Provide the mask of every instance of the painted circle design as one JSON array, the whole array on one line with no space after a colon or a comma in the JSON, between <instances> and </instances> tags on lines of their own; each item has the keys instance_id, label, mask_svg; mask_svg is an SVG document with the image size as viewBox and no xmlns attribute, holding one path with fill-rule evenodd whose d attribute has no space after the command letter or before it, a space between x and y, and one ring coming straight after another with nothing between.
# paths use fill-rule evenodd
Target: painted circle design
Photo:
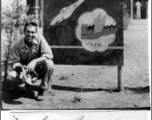
<instances>
[{"instance_id":1,"label":"painted circle design","mask_svg":"<svg viewBox=\"0 0 152 120\"><path fill-rule=\"evenodd\" d=\"M84 48L85 49L92 52L99 51L97 52L102 52L106 50L107 50L108 46L112 43L113 43L116 37L116 34L118 30L118 26L116 22L112 17L107 14L105 10L98 8L91 12L87 12L81 15L78 20L78 26L76 28L76 36L79 41L81 41L82 45Z\"/></svg>"}]
</instances>

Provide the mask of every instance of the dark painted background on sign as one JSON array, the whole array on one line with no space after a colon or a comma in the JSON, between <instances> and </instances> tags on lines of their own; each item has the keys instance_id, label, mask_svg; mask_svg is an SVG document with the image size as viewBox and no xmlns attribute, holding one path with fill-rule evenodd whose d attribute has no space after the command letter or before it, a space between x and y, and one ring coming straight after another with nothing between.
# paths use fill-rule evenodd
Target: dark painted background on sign
<instances>
[{"instance_id":1,"label":"dark painted background on sign","mask_svg":"<svg viewBox=\"0 0 152 120\"><path fill-rule=\"evenodd\" d=\"M123 65L123 50L120 49L116 50L108 50L103 52L102 54L98 52L89 52L83 49L71 49L67 48L69 49L63 48L56 48L54 49L54 48L52 49L55 57L54 58L54 62L55 64L59 64L76 65Z\"/></svg>"},{"instance_id":2,"label":"dark painted background on sign","mask_svg":"<svg viewBox=\"0 0 152 120\"><path fill-rule=\"evenodd\" d=\"M77 23L78 19L83 13L91 11L97 8L101 8L105 10L108 14L114 18L117 23L119 27L118 31L116 35L116 40L109 46L123 46L123 16L122 1L124 0L85 0L73 13L68 19L64 20L56 25L55 26L51 26L50 24L53 18L59 13L61 9L70 5L77 1L78 0L44 0L44 30L43 32L46 39L51 46L82 46L80 41L77 38L75 34L75 28L77 27ZM90 52L83 49L77 49L71 48L73 49L59 48L52 48L54 56L54 60L55 64L72 64L77 65L75 64L96 65L123 65L123 50L107 50L103 52Z\"/></svg>"}]
</instances>

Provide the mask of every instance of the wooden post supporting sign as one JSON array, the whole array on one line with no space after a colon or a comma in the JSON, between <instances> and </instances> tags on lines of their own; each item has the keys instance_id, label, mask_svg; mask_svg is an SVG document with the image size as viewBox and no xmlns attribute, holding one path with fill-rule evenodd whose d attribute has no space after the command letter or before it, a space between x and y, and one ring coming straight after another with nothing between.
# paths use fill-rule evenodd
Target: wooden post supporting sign
<instances>
[{"instance_id":1,"label":"wooden post supporting sign","mask_svg":"<svg viewBox=\"0 0 152 120\"><path fill-rule=\"evenodd\" d=\"M118 66L118 91L121 91L123 87L123 83L122 76L123 72L122 74L122 66Z\"/></svg>"}]
</instances>

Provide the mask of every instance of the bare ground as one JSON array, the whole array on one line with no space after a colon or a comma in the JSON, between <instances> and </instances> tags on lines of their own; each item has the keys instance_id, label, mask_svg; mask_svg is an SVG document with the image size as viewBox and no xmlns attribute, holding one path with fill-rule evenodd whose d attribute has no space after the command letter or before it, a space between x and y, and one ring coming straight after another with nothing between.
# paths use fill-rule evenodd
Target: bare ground
<instances>
[{"instance_id":1,"label":"bare ground","mask_svg":"<svg viewBox=\"0 0 152 120\"><path fill-rule=\"evenodd\" d=\"M136 25L132 25L129 29L124 31L124 56L123 77L123 81L124 89L120 92L114 92L113 89L117 88L117 66L77 66L55 65L55 70L52 79L53 86L52 87L52 92L55 94L47 93L43 101L37 101L29 96L25 95L16 91L12 91L11 95L7 92L3 92L2 101L2 105L3 109L73 109L106 108L131 108L146 107L150 107L149 87L148 64L148 47L147 30L146 26ZM13 97L19 94L18 97Z\"/></svg>"}]
</instances>

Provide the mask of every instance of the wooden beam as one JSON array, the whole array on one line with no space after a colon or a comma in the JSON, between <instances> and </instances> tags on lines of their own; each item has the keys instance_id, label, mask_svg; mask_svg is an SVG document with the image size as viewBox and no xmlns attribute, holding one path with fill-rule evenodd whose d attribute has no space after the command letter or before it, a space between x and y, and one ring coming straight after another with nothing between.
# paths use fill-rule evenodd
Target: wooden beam
<instances>
[{"instance_id":1,"label":"wooden beam","mask_svg":"<svg viewBox=\"0 0 152 120\"><path fill-rule=\"evenodd\" d=\"M130 0L130 6L131 10L130 8L131 12L131 16L130 16L132 20L133 18L133 0Z\"/></svg>"},{"instance_id":2,"label":"wooden beam","mask_svg":"<svg viewBox=\"0 0 152 120\"><path fill-rule=\"evenodd\" d=\"M60 49L64 48L68 49L66 48L72 49L70 48L79 49L84 49L84 47L82 46L63 46L59 45L61 46L54 45L50 45L51 48L62 48ZM124 46L110 46L106 49L114 49L112 50L117 49L124 49Z\"/></svg>"},{"instance_id":3,"label":"wooden beam","mask_svg":"<svg viewBox=\"0 0 152 120\"><path fill-rule=\"evenodd\" d=\"M44 0L40 0L40 27L43 27L43 10Z\"/></svg>"},{"instance_id":4,"label":"wooden beam","mask_svg":"<svg viewBox=\"0 0 152 120\"><path fill-rule=\"evenodd\" d=\"M28 0L27 3L29 6L29 11L26 13L29 15L34 15L35 18L38 25L40 26L40 20L39 22L40 17L39 13L40 9L39 0Z\"/></svg>"}]
</instances>

